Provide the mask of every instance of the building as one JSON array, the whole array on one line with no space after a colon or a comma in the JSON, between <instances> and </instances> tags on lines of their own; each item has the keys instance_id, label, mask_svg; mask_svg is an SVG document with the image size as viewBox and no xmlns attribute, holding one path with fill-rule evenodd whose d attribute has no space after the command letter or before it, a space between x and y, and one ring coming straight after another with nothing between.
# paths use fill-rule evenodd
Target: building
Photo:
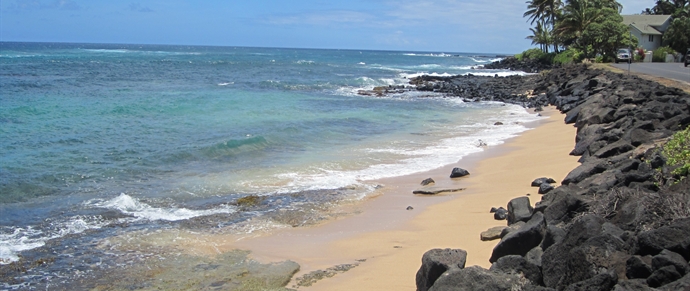
<instances>
[{"instance_id":1,"label":"building","mask_svg":"<svg viewBox=\"0 0 690 291\"><path fill-rule=\"evenodd\" d=\"M624 24L629 26L632 35L636 37L639 41L639 47L641 47L648 51L653 51L662 45L662 38L663 34L669 26L671 22L671 15L622 15Z\"/></svg>"}]
</instances>

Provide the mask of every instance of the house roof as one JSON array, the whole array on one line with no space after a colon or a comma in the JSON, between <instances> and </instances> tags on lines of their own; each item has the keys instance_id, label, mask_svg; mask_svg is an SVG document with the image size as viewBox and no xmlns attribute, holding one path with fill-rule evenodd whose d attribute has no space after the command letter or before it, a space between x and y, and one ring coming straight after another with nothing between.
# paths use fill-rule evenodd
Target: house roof
<instances>
[{"instance_id":1,"label":"house roof","mask_svg":"<svg viewBox=\"0 0 690 291\"><path fill-rule=\"evenodd\" d=\"M623 19L623 24L632 26L643 34L652 35L663 35L657 28L663 26L666 22L670 21L671 15L622 15Z\"/></svg>"},{"instance_id":2,"label":"house roof","mask_svg":"<svg viewBox=\"0 0 690 291\"><path fill-rule=\"evenodd\" d=\"M627 25L634 23L639 26L639 25L662 26L671 18L671 15L621 15L623 18L623 23Z\"/></svg>"},{"instance_id":3,"label":"house roof","mask_svg":"<svg viewBox=\"0 0 690 291\"><path fill-rule=\"evenodd\" d=\"M632 26L643 34L650 35L661 35L663 34L651 26L649 25L644 25L633 23L632 24L628 24Z\"/></svg>"}]
</instances>

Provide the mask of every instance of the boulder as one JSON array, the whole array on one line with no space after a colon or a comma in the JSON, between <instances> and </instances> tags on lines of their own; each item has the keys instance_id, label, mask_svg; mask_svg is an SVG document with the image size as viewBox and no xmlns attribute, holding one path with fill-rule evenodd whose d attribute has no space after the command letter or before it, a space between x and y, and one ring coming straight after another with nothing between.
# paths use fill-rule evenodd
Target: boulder
<instances>
[{"instance_id":1,"label":"boulder","mask_svg":"<svg viewBox=\"0 0 690 291\"><path fill-rule=\"evenodd\" d=\"M500 234L501 238L505 237L505 236L514 231L516 231L522 227L525 223L524 221L519 221L519 222L512 224L504 228Z\"/></svg>"},{"instance_id":2,"label":"boulder","mask_svg":"<svg viewBox=\"0 0 690 291\"><path fill-rule=\"evenodd\" d=\"M497 226L489 229L485 231L480 234L480 239L483 241L489 241L499 239L502 237L501 234L504 229L508 227L505 226Z\"/></svg>"},{"instance_id":3,"label":"boulder","mask_svg":"<svg viewBox=\"0 0 690 291\"><path fill-rule=\"evenodd\" d=\"M675 252L683 256L686 260L690 259L690 218L684 218L673 221L670 225L643 232L641 232L638 236L639 255L656 255L665 249Z\"/></svg>"},{"instance_id":4,"label":"boulder","mask_svg":"<svg viewBox=\"0 0 690 291\"><path fill-rule=\"evenodd\" d=\"M467 252L460 249L432 249L425 253L422 258L422 264L416 275L416 283L418 291L427 291L441 275L448 270L461 269L465 267Z\"/></svg>"},{"instance_id":5,"label":"boulder","mask_svg":"<svg viewBox=\"0 0 690 291\"><path fill-rule=\"evenodd\" d=\"M646 258L639 256L631 256L626 262L626 277L630 279L645 279L649 277L653 271L651 264L651 257L647 256Z\"/></svg>"},{"instance_id":6,"label":"boulder","mask_svg":"<svg viewBox=\"0 0 690 291\"><path fill-rule=\"evenodd\" d=\"M551 185L547 183L544 183L539 186L538 194L546 194L555 188Z\"/></svg>"},{"instance_id":7,"label":"boulder","mask_svg":"<svg viewBox=\"0 0 690 291\"><path fill-rule=\"evenodd\" d=\"M654 271L647 279L647 284L651 287L660 287L675 281L683 277L677 272L675 267L671 266L666 266Z\"/></svg>"},{"instance_id":8,"label":"boulder","mask_svg":"<svg viewBox=\"0 0 690 291\"><path fill-rule=\"evenodd\" d=\"M507 219L508 214L507 210L502 207L499 207L494 213L494 219L497 220L503 220Z\"/></svg>"},{"instance_id":9,"label":"boulder","mask_svg":"<svg viewBox=\"0 0 690 291\"><path fill-rule=\"evenodd\" d=\"M428 179L424 179L421 183L422 186L432 185L436 183L435 182L432 178L426 178Z\"/></svg>"},{"instance_id":10,"label":"boulder","mask_svg":"<svg viewBox=\"0 0 690 291\"><path fill-rule=\"evenodd\" d=\"M571 171L562 182L563 185L567 185L571 183L577 183L595 174L604 172L607 168L605 164L601 160L593 159L592 161L588 161L582 164Z\"/></svg>"},{"instance_id":11,"label":"boulder","mask_svg":"<svg viewBox=\"0 0 690 291\"><path fill-rule=\"evenodd\" d=\"M529 280L535 285L543 285L542 278L541 270L538 266L528 261L524 257L517 255L510 255L499 258L490 268L490 271L506 273L507 274L522 274L525 278Z\"/></svg>"},{"instance_id":12,"label":"boulder","mask_svg":"<svg viewBox=\"0 0 690 291\"><path fill-rule=\"evenodd\" d=\"M470 290L497 291L504 291L513 290L513 287L522 285L520 282L520 276L500 273L490 271L477 266L473 266L462 269L457 269L451 270L442 274L429 290L432 291L447 291Z\"/></svg>"},{"instance_id":13,"label":"boulder","mask_svg":"<svg viewBox=\"0 0 690 291\"><path fill-rule=\"evenodd\" d=\"M657 255L653 257L652 262L652 269L657 270L667 266L671 266L675 267L677 272L682 276L689 273L690 267L685 259L679 254L665 249Z\"/></svg>"},{"instance_id":14,"label":"boulder","mask_svg":"<svg viewBox=\"0 0 690 291\"><path fill-rule=\"evenodd\" d=\"M652 288L647 285L646 280L640 279L635 279L631 280L622 280L617 283L612 290L613 291L655 291L659 289Z\"/></svg>"},{"instance_id":15,"label":"boulder","mask_svg":"<svg viewBox=\"0 0 690 291\"><path fill-rule=\"evenodd\" d=\"M542 267L545 286L553 288L570 284L591 278L596 275L599 269L597 265L607 263L600 259L608 260L608 256L619 246L613 245L609 245L605 242L593 239L602 235L602 226L605 222L604 219L593 214L589 214L581 217L572 223L568 230L561 241L544 249L544 253L542 257ZM602 251L609 253L603 258L596 256ZM622 240L619 244L623 245Z\"/></svg>"},{"instance_id":16,"label":"boulder","mask_svg":"<svg viewBox=\"0 0 690 291\"><path fill-rule=\"evenodd\" d=\"M467 170L461 168L457 168L457 167L453 169L451 173L450 178L456 178L466 176L470 174Z\"/></svg>"},{"instance_id":17,"label":"boulder","mask_svg":"<svg viewBox=\"0 0 690 291\"><path fill-rule=\"evenodd\" d=\"M608 291L612 289L616 285L618 278L613 274L607 273L603 273L593 277L589 279L574 283L566 287L564 291Z\"/></svg>"},{"instance_id":18,"label":"boulder","mask_svg":"<svg viewBox=\"0 0 690 291\"><path fill-rule=\"evenodd\" d=\"M525 255L525 259L530 263L535 265L541 268L542 264L542 261L543 251L541 247L537 246L531 250Z\"/></svg>"},{"instance_id":19,"label":"boulder","mask_svg":"<svg viewBox=\"0 0 690 291\"><path fill-rule=\"evenodd\" d=\"M528 221L532 215L533 210L534 210L530 203L529 197L519 197L513 199L509 201L508 206L508 225L515 223L519 221Z\"/></svg>"},{"instance_id":20,"label":"boulder","mask_svg":"<svg viewBox=\"0 0 690 291\"><path fill-rule=\"evenodd\" d=\"M568 192L564 195L555 199L544 211L544 216L548 224L557 224L561 222L568 222L580 213L587 211L589 208L589 197Z\"/></svg>"},{"instance_id":21,"label":"boulder","mask_svg":"<svg viewBox=\"0 0 690 291\"><path fill-rule=\"evenodd\" d=\"M510 233L504 237L502 239L494 248L490 259L489 260L492 264L500 258L507 255L518 255L523 256L532 249L540 244L544 236L546 225L545 226L544 216L540 213L535 213L531 219L526 224L516 231Z\"/></svg>"},{"instance_id":22,"label":"boulder","mask_svg":"<svg viewBox=\"0 0 690 291\"><path fill-rule=\"evenodd\" d=\"M563 240L566 234L565 230L555 225L547 225L547 226L544 238L540 246L544 251L554 244L559 243Z\"/></svg>"},{"instance_id":23,"label":"boulder","mask_svg":"<svg viewBox=\"0 0 690 291\"><path fill-rule=\"evenodd\" d=\"M556 183L556 182L554 179L545 177L540 177L542 178L538 178L533 181L532 180L531 186L534 187L538 187L545 183L549 184Z\"/></svg>"},{"instance_id":24,"label":"boulder","mask_svg":"<svg viewBox=\"0 0 690 291\"><path fill-rule=\"evenodd\" d=\"M685 291L690 290L690 274L688 274L678 280L663 286L658 289L665 291L676 291L681 290Z\"/></svg>"}]
</instances>

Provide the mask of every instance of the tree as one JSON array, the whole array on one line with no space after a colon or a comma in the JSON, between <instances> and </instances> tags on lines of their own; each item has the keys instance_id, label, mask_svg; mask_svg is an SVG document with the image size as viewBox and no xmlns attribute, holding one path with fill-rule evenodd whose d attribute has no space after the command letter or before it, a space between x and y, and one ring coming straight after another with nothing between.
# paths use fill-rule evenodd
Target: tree
<instances>
[{"instance_id":1,"label":"tree","mask_svg":"<svg viewBox=\"0 0 690 291\"><path fill-rule=\"evenodd\" d=\"M538 44L541 50L545 53L549 53L549 44L552 44L551 37L551 31L549 27L545 25L544 21L540 21L535 28L530 28L532 35L525 38L532 40L532 44Z\"/></svg>"},{"instance_id":2,"label":"tree","mask_svg":"<svg viewBox=\"0 0 690 291\"><path fill-rule=\"evenodd\" d=\"M561 0L531 0L526 2L528 10L523 15L523 17L527 17L531 24L537 23L537 27L534 29L530 29L534 34L535 30L541 32L543 31L548 32L548 42L543 44L539 43L545 53L549 51L548 46L553 43L554 51L558 51L558 44L555 39L551 34L555 26L556 20L562 4ZM530 37L527 38L532 40L535 45L534 39ZM538 27L541 26L541 29Z\"/></svg>"},{"instance_id":3,"label":"tree","mask_svg":"<svg viewBox=\"0 0 690 291\"><path fill-rule=\"evenodd\" d=\"M605 8L600 11L599 19L587 26L576 43L581 47L588 48L589 57L597 55L601 55L610 59L615 58L616 50L621 47L630 47L637 46L637 39L630 36L627 26L622 23L622 16L615 10L611 8Z\"/></svg>"},{"instance_id":4,"label":"tree","mask_svg":"<svg viewBox=\"0 0 690 291\"><path fill-rule=\"evenodd\" d=\"M679 17L681 18L674 19L669 27L663 36L662 41L663 44L670 47L676 51L684 53L686 49L690 48L690 17Z\"/></svg>"}]
</instances>

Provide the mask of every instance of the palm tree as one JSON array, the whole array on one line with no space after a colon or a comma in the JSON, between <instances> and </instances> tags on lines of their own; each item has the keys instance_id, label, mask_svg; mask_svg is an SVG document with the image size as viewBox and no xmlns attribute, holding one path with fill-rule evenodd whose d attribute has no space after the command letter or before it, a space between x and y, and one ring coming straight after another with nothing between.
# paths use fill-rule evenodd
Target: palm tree
<instances>
[{"instance_id":1,"label":"palm tree","mask_svg":"<svg viewBox=\"0 0 690 291\"><path fill-rule=\"evenodd\" d=\"M528 10L523 15L523 17L527 17L531 24L537 22L537 26L539 26L541 21L542 30L544 30L545 24L549 24L550 28L548 28L549 34L555 27L556 20L562 3L560 0L531 0L526 2ZM553 44L556 51L559 45L553 42L553 38L549 37L548 40L550 42L545 44L547 47L544 51L548 51L548 44Z\"/></svg>"},{"instance_id":2,"label":"palm tree","mask_svg":"<svg viewBox=\"0 0 690 291\"><path fill-rule=\"evenodd\" d=\"M577 40L589 25L597 21L601 15L602 10L598 6L597 0L571 0L563 7L562 15L554 30L554 34L560 38L565 45L570 45L576 42Z\"/></svg>"},{"instance_id":3,"label":"palm tree","mask_svg":"<svg viewBox=\"0 0 690 291\"><path fill-rule=\"evenodd\" d=\"M538 21L536 28L530 28L530 30L533 34L525 38L532 40L532 44L538 44L543 52L548 53L549 51L549 44L552 44L551 29L546 25L545 25L544 21Z\"/></svg>"}]
</instances>

